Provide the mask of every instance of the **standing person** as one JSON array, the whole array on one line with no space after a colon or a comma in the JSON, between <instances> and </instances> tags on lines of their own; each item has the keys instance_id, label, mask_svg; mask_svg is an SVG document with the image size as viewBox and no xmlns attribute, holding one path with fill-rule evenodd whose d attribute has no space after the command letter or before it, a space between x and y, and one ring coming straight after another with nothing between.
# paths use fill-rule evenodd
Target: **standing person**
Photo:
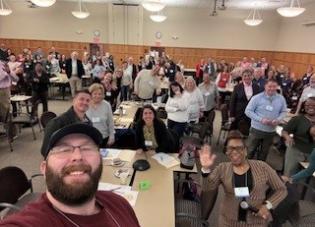
<instances>
[{"instance_id":1,"label":"standing person","mask_svg":"<svg viewBox=\"0 0 315 227\"><path fill-rule=\"evenodd\" d=\"M63 54L59 60L59 64L61 71L61 73L65 73L66 71L66 62L67 58L66 60L66 55Z\"/></svg>"},{"instance_id":2,"label":"standing person","mask_svg":"<svg viewBox=\"0 0 315 227\"><path fill-rule=\"evenodd\" d=\"M1 122L5 121L8 113L10 109L10 98L11 94L10 90L12 82L13 81L18 81L18 77L12 72L11 74L9 67L5 61L3 60L5 59L0 59L0 120Z\"/></svg>"},{"instance_id":3,"label":"standing person","mask_svg":"<svg viewBox=\"0 0 315 227\"><path fill-rule=\"evenodd\" d=\"M227 89L230 87L231 83L231 77L229 72L228 71L228 67L225 65L224 64L222 72L219 73L215 81L216 84L218 88L220 96L220 103L225 103L226 96L228 91Z\"/></svg>"},{"instance_id":4,"label":"standing person","mask_svg":"<svg viewBox=\"0 0 315 227\"><path fill-rule=\"evenodd\" d=\"M313 66L312 65L308 65L307 72L303 75L302 80L304 86L307 86L309 83L310 79L314 72Z\"/></svg>"},{"instance_id":5,"label":"standing person","mask_svg":"<svg viewBox=\"0 0 315 227\"><path fill-rule=\"evenodd\" d=\"M245 136L249 136L249 130L251 122L250 118L246 117L245 110L248 104L252 97L259 93L260 89L257 84L252 83L253 76L251 70L245 69L242 74L242 83L236 85L232 93L229 108L230 119L231 125L231 130L238 130Z\"/></svg>"},{"instance_id":6,"label":"standing person","mask_svg":"<svg viewBox=\"0 0 315 227\"><path fill-rule=\"evenodd\" d=\"M202 59L201 58L200 63L199 62L196 66L196 76L195 78L197 85L201 83L203 78L203 75L204 71L203 73L205 62L205 61L206 60Z\"/></svg>"},{"instance_id":7,"label":"standing person","mask_svg":"<svg viewBox=\"0 0 315 227\"><path fill-rule=\"evenodd\" d=\"M219 213L219 222L218 226L223 227L267 227L272 218L270 210L276 208L281 201L286 197L287 193L286 187L277 174L269 165L261 161L247 159L247 149L244 141L239 133L235 132L231 132L228 137L226 143L226 154L230 161L221 163L213 169L213 166L216 156L212 151L209 145L203 146L199 154L200 156L201 170L203 178L203 191L216 190L221 184L224 189L224 193ZM267 196L270 189L272 190L272 194ZM251 212L254 209L258 211L255 213Z\"/></svg>"},{"instance_id":8,"label":"standing person","mask_svg":"<svg viewBox=\"0 0 315 227\"><path fill-rule=\"evenodd\" d=\"M284 137L287 148L285 155L285 160L284 173L286 176L290 176L294 174L298 171L299 163L306 160L309 156L312 151L315 147L314 143L311 143L309 135L309 129L315 125L315 97L309 97L304 103L304 111L297 116L293 117L283 128L282 135ZM293 138L289 135L293 134Z\"/></svg>"},{"instance_id":9,"label":"standing person","mask_svg":"<svg viewBox=\"0 0 315 227\"><path fill-rule=\"evenodd\" d=\"M188 103L188 122L191 123L197 123L199 122L199 118L202 117L204 109L204 102L202 94L200 90L196 85L195 81L192 76L190 76L186 79L185 86L185 91L187 94L189 98Z\"/></svg>"},{"instance_id":10,"label":"standing person","mask_svg":"<svg viewBox=\"0 0 315 227\"><path fill-rule=\"evenodd\" d=\"M249 102L245 110L245 115L251 119L251 126L248 141L249 158L253 158L255 155L260 144L262 143L262 147L260 151L257 155L257 159L265 161L266 159L275 134L275 129L278 124L283 120L287 113L287 107L286 102L283 96L277 93L277 87L278 85L276 80L271 79L266 82L265 87L265 91L258 94L253 97Z\"/></svg>"},{"instance_id":11,"label":"standing person","mask_svg":"<svg viewBox=\"0 0 315 227\"><path fill-rule=\"evenodd\" d=\"M97 59L95 64L92 70L92 74L93 76L94 82L98 82L98 83L103 80L104 76L104 74L106 71L106 70L105 66L104 66L102 61L99 59Z\"/></svg>"},{"instance_id":12,"label":"standing person","mask_svg":"<svg viewBox=\"0 0 315 227\"><path fill-rule=\"evenodd\" d=\"M290 177L286 176L282 176L282 178L285 182L289 181L290 182L297 182L308 177L312 176L312 175L315 171L315 150L313 147L311 154L310 154L308 159L309 163L309 166L305 169L302 170ZM309 129L309 133L311 138L309 142L311 143L311 139L314 147L315 137L315 126L313 126Z\"/></svg>"},{"instance_id":13,"label":"standing person","mask_svg":"<svg viewBox=\"0 0 315 227\"><path fill-rule=\"evenodd\" d=\"M123 63L123 72L121 84L121 95L120 99L121 101L125 101L129 100L129 95L131 89L132 91L132 84L133 80L132 75L132 71L133 67L129 65L128 67L128 64L125 60Z\"/></svg>"},{"instance_id":14,"label":"standing person","mask_svg":"<svg viewBox=\"0 0 315 227\"><path fill-rule=\"evenodd\" d=\"M43 140L43 144L47 144L50 138L53 134L56 131L61 128L71 124L78 123L85 123L91 125L92 125L92 123L90 119L86 116L86 112L89 108L89 106L91 99L91 95L89 91L87 90L79 90L75 95L72 101L72 106L65 112L59 116L49 121L45 128L44 138ZM42 146L41 151L43 152L44 147Z\"/></svg>"},{"instance_id":15,"label":"standing person","mask_svg":"<svg viewBox=\"0 0 315 227\"><path fill-rule=\"evenodd\" d=\"M44 159L40 165L40 169L45 178L47 189L36 202L31 203L24 209L20 212L8 217L0 222L0 226L19 226L23 227L32 226L84 226L95 227L99 226L114 227L140 227L139 223L133 210L126 199L109 191L98 191L97 189L102 173L103 166L101 156L99 152L99 146L102 140L102 136L98 130L91 126L83 124L73 124L60 129L54 133L47 143L42 145L44 148L42 152Z\"/></svg>"},{"instance_id":16,"label":"standing person","mask_svg":"<svg viewBox=\"0 0 315 227\"><path fill-rule=\"evenodd\" d=\"M314 97L315 95L315 75L312 75L309 81L309 86L305 87L303 90L296 109L295 115L298 115L300 111L302 103L306 101L309 97Z\"/></svg>"},{"instance_id":17,"label":"standing person","mask_svg":"<svg viewBox=\"0 0 315 227\"><path fill-rule=\"evenodd\" d=\"M78 58L78 53L75 51L71 53L71 58L66 60L66 73L69 80L69 82L71 90L72 97L74 97L76 92L82 89L82 80L81 78L85 73L82 62Z\"/></svg>"},{"instance_id":18,"label":"standing person","mask_svg":"<svg viewBox=\"0 0 315 227\"><path fill-rule=\"evenodd\" d=\"M41 63L36 63L34 72L28 77L27 81L30 85L32 89L32 110L31 115L34 119L34 117L38 117L37 110L38 112L38 104L41 102L43 106L43 112L47 112L48 110L48 87L50 83L49 79L49 75L45 72Z\"/></svg>"},{"instance_id":19,"label":"standing person","mask_svg":"<svg viewBox=\"0 0 315 227\"><path fill-rule=\"evenodd\" d=\"M154 94L159 95L161 91L160 86L160 80L158 77L158 73L160 69L160 67L158 66L154 66L151 70L145 69L144 69L140 72L139 73L135 80L134 85L134 92L141 100L146 101L152 101Z\"/></svg>"},{"instance_id":20,"label":"standing person","mask_svg":"<svg viewBox=\"0 0 315 227\"><path fill-rule=\"evenodd\" d=\"M189 98L188 94L187 94L181 86L181 85L176 82L172 82L170 85L170 96L167 101L165 108L165 109L167 113L167 120L168 118L167 124L168 128L174 130L180 138L182 137L186 128L188 120L188 111L187 111L189 103L187 101Z\"/></svg>"},{"instance_id":21,"label":"standing person","mask_svg":"<svg viewBox=\"0 0 315 227\"><path fill-rule=\"evenodd\" d=\"M103 137L103 142L102 140L101 148L104 148L110 146L114 143L115 140L114 135L115 131L114 128L114 124L112 110L111 106L108 102L104 100L104 89L103 85L98 83L94 83L89 87L89 91L91 94L91 100L89 108L86 113L87 117L91 120L94 127L98 129L101 133Z\"/></svg>"},{"instance_id":22,"label":"standing person","mask_svg":"<svg viewBox=\"0 0 315 227\"><path fill-rule=\"evenodd\" d=\"M215 117L215 108L218 106L219 102L219 93L217 87L213 81L211 81L210 76L208 73L204 73L203 76L203 82L198 86L202 94L204 102L204 106L205 104L203 115L207 122L208 121L209 121L211 129L210 129L212 132L213 122L213 121Z\"/></svg>"},{"instance_id":23,"label":"standing person","mask_svg":"<svg viewBox=\"0 0 315 227\"><path fill-rule=\"evenodd\" d=\"M256 68L254 71L254 76L253 83L257 84L260 88L260 91L263 91L265 86L266 81L264 77L264 73L262 69L260 68Z\"/></svg>"}]
</instances>

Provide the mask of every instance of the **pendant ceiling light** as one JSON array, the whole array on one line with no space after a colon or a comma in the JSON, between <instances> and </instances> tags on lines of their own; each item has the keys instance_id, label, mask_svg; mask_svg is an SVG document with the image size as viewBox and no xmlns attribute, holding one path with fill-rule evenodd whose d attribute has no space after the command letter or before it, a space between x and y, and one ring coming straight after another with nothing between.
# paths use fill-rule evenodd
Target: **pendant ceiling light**
<instances>
[{"instance_id":1,"label":"pendant ceiling light","mask_svg":"<svg viewBox=\"0 0 315 227\"><path fill-rule=\"evenodd\" d=\"M56 0L31 0L31 2L40 7L49 7L53 5L54 3L55 5Z\"/></svg>"},{"instance_id":2,"label":"pendant ceiling light","mask_svg":"<svg viewBox=\"0 0 315 227\"><path fill-rule=\"evenodd\" d=\"M257 26L263 22L263 21L258 9L257 8L253 8L250 12L248 16L244 21L245 24L249 26Z\"/></svg>"},{"instance_id":3,"label":"pendant ceiling light","mask_svg":"<svg viewBox=\"0 0 315 227\"><path fill-rule=\"evenodd\" d=\"M156 14L150 15L150 18L152 21L160 23L166 20L167 18L168 17L160 13L158 13Z\"/></svg>"},{"instance_id":4,"label":"pendant ceiling light","mask_svg":"<svg viewBox=\"0 0 315 227\"><path fill-rule=\"evenodd\" d=\"M82 19L83 19L87 18L90 14L85 6L83 5L82 0L79 0L78 2L79 6L79 10L77 11L72 11L72 15L77 18Z\"/></svg>"},{"instance_id":5,"label":"pendant ceiling light","mask_svg":"<svg viewBox=\"0 0 315 227\"><path fill-rule=\"evenodd\" d=\"M305 10L305 8L300 7L300 0L291 0L290 6L288 7L282 7L277 9L277 11L281 16L286 17L294 17L298 16L304 12ZM296 4L293 3L297 2L296 3Z\"/></svg>"},{"instance_id":6,"label":"pendant ceiling light","mask_svg":"<svg viewBox=\"0 0 315 227\"><path fill-rule=\"evenodd\" d=\"M162 3L161 2L157 0L153 1L152 0L150 1L144 1L142 2L142 6L147 10L153 12L157 12L163 10L165 8L166 4Z\"/></svg>"},{"instance_id":7,"label":"pendant ceiling light","mask_svg":"<svg viewBox=\"0 0 315 227\"><path fill-rule=\"evenodd\" d=\"M0 0L0 7L1 5L0 11L0 15L3 16L7 16L11 14L12 12L12 11L9 7L5 0Z\"/></svg>"}]
</instances>

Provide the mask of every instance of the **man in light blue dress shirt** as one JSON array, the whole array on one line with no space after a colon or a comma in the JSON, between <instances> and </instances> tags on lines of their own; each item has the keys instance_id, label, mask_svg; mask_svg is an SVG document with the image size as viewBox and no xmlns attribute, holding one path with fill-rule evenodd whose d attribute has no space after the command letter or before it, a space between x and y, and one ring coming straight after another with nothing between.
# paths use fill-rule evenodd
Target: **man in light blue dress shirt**
<instances>
[{"instance_id":1,"label":"man in light blue dress shirt","mask_svg":"<svg viewBox=\"0 0 315 227\"><path fill-rule=\"evenodd\" d=\"M246 108L245 113L251 120L251 124L250 133L248 139L248 144L249 158L254 158L257 151L257 147L261 144L262 146L261 150L257 154L257 159L265 161L266 159L275 134L275 129L278 124L283 120L287 113L287 107L286 102L283 96L277 93L277 87L278 85L276 80L271 79L266 82L265 87L265 91L256 95L251 99Z\"/></svg>"}]
</instances>

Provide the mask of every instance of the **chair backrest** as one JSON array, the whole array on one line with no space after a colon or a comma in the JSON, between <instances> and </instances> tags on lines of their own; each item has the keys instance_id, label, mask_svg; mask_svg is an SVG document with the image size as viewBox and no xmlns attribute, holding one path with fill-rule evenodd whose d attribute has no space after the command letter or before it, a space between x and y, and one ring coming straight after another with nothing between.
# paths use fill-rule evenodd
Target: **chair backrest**
<instances>
[{"instance_id":1,"label":"chair backrest","mask_svg":"<svg viewBox=\"0 0 315 227\"><path fill-rule=\"evenodd\" d=\"M0 202L15 204L21 196L31 188L31 184L24 172L20 168L12 166L9 166L4 168L0 170ZM4 209L0 207L0 210Z\"/></svg>"},{"instance_id":2,"label":"chair backrest","mask_svg":"<svg viewBox=\"0 0 315 227\"><path fill-rule=\"evenodd\" d=\"M45 128L48 122L57 116L55 113L48 111L49 112L45 112L41 115L40 120L40 122L43 128Z\"/></svg>"}]
</instances>

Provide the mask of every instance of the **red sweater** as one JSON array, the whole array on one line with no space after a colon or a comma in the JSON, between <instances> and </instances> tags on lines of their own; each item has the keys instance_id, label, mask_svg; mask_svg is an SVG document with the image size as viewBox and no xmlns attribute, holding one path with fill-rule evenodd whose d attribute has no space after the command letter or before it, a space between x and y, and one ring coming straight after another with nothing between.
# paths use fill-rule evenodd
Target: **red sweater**
<instances>
[{"instance_id":1,"label":"red sweater","mask_svg":"<svg viewBox=\"0 0 315 227\"><path fill-rule=\"evenodd\" d=\"M80 227L118 227L114 220L116 220L121 227L140 227L138 221L132 208L126 200L120 196L111 192L99 191L96 194L96 198L102 207L100 212L96 214L87 216L83 216L71 214L64 214ZM21 212L10 216L0 222L0 226L6 226L41 227L72 227L76 226L73 224L53 208L45 193L43 193L41 197L37 202L31 203L24 208Z\"/></svg>"}]
</instances>

